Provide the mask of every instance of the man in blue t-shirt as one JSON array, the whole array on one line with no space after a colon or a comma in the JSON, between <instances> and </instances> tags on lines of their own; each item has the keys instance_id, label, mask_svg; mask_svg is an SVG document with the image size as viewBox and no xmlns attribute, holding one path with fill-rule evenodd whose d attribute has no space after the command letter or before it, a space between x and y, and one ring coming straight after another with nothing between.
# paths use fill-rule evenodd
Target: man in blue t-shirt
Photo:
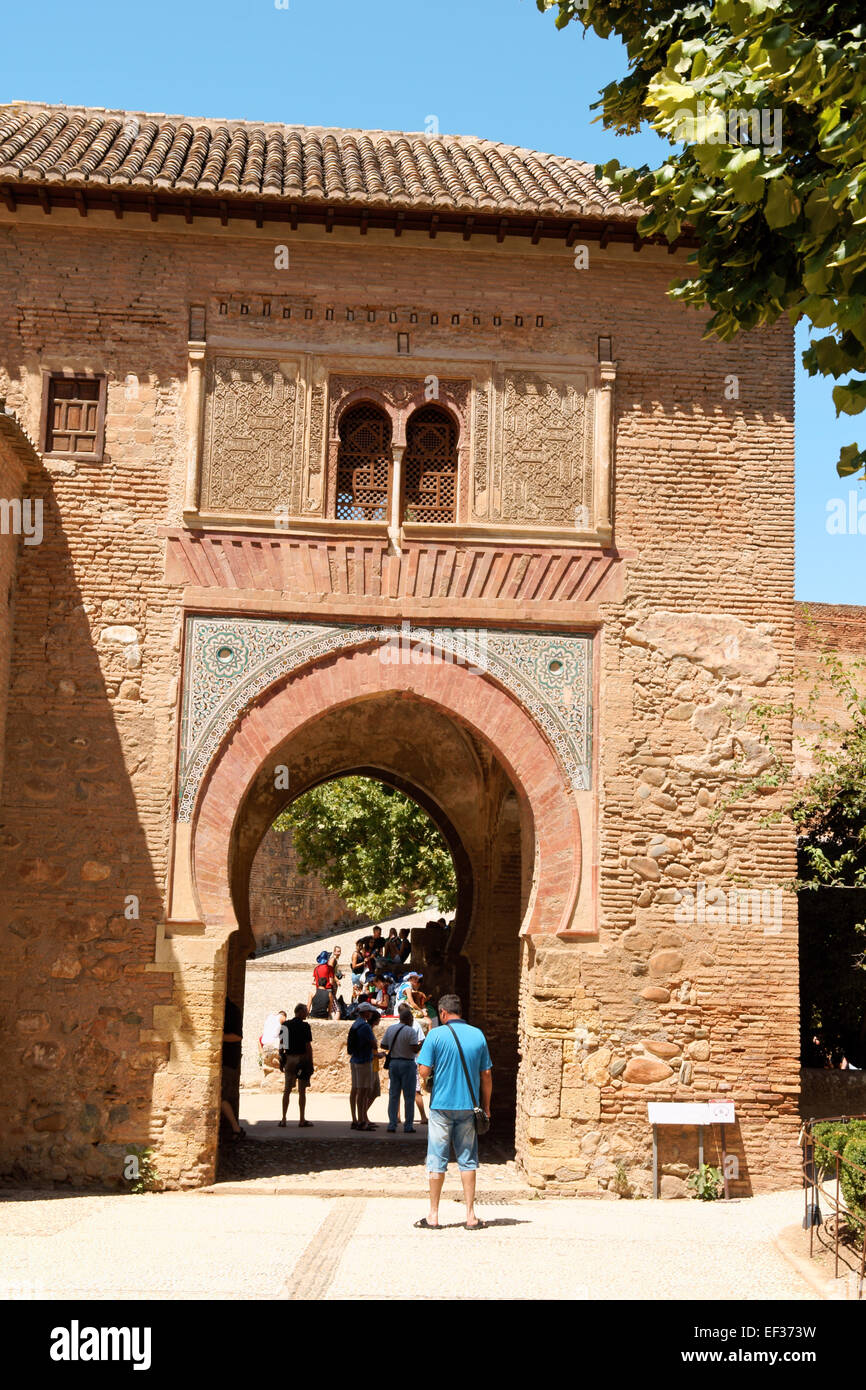
<instances>
[{"instance_id":1,"label":"man in blue t-shirt","mask_svg":"<svg viewBox=\"0 0 866 1390\"><path fill-rule=\"evenodd\" d=\"M439 1229L438 1209L452 1142L460 1173L466 1207L466 1230L478 1230L485 1226L473 1212L478 1160L478 1144L474 1110L477 1105L490 1116L492 1089L492 1065L484 1033L463 1021L461 1001L456 994L441 996L438 1005L438 1014L441 1025L429 1032L417 1057L418 1070L422 1079L433 1078L428 1131L427 1167L429 1178L430 1209L427 1217L414 1224L421 1229Z\"/></svg>"},{"instance_id":2,"label":"man in blue t-shirt","mask_svg":"<svg viewBox=\"0 0 866 1390\"><path fill-rule=\"evenodd\" d=\"M380 1055L371 1020L379 1017L375 1009L368 1003L361 1003L358 1009L358 1017L349 1030L347 1037L347 1048L350 1058L351 1081L350 1104L352 1117L351 1128L358 1130L375 1130L377 1126L368 1121L368 1110L375 1096L375 1076L373 1059Z\"/></svg>"}]
</instances>

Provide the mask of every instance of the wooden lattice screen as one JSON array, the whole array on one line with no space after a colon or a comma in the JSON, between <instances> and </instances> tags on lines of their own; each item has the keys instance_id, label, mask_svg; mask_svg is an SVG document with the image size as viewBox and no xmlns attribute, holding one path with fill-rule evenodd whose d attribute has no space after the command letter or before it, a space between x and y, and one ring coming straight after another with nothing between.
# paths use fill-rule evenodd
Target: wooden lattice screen
<instances>
[{"instance_id":1,"label":"wooden lattice screen","mask_svg":"<svg viewBox=\"0 0 866 1390\"><path fill-rule=\"evenodd\" d=\"M456 520L458 457L457 449L458 431L448 414L436 405L419 408L407 424L407 443L404 458L404 521L424 523L450 523Z\"/></svg>"},{"instance_id":2,"label":"wooden lattice screen","mask_svg":"<svg viewBox=\"0 0 866 1390\"><path fill-rule=\"evenodd\" d=\"M388 503L391 468L391 426L387 416L377 407L367 404L360 404L349 409L340 423L340 443L338 455L336 517L348 520L383 521L388 519Z\"/></svg>"}]
</instances>

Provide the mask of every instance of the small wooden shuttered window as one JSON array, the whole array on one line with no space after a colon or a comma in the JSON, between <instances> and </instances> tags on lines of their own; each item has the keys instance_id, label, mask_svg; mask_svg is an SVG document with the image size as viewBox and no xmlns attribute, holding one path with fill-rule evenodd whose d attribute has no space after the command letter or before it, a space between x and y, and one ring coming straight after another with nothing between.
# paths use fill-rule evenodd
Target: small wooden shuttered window
<instances>
[{"instance_id":1,"label":"small wooden shuttered window","mask_svg":"<svg viewBox=\"0 0 866 1390\"><path fill-rule=\"evenodd\" d=\"M43 449L45 453L90 459L101 458L104 445L105 378L100 376L81 376L59 374L47 376L43 408Z\"/></svg>"}]
</instances>

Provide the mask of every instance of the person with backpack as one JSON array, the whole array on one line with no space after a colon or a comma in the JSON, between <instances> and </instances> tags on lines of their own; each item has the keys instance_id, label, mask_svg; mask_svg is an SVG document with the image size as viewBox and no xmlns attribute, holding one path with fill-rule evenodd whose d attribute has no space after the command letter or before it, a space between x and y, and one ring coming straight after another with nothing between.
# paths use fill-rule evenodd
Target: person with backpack
<instances>
[{"instance_id":1,"label":"person with backpack","mask_svg":"<svg viewBox=\"0 0 866 1390\"><path fill-rule=\"evenodd\" d=\"M439 1026L427 1034L417 1059L419 1072L423 1080L432 1079L428 1132L427 1163L430 1203L428 1215L414 1224L420 1229L432 1230L441 1229L438 1218L439 1203L452 1144L460 1172L466 1210L465 1230L479 1230L486 1226L475 1214L474 1202L478 1161L478 1135L489 1129L492 1089L492 1065L484 1033L463 1021L461 999L455 994L445 994L438 1001Z\"/></svg>"},{"instance_id":2,"label":"person with backpack","mask_svg":"<svg viewBox=\"0 0 866 1390\"><path fill-rule=\"evenodd\" d=\"M370 1003L362 1003L358 1009L358 1016L349 1029L347 1037L347 1049L350 1059L351 1076L350 1105L352 1118L351 1129L374 1131L378 1126L368 1121L368 1109L374 1098L375 1088L374 1058L380 1056L371 1021L376 1012Z\"/></svg>"},{"instance_id":3,"label":"person with backpack","mask_svg":"<svg viewBox=\"0 0 866 1390\"><path fill-rule=\"evenodd\" d=\"M401 1094L403 1096L404 1116L404 1133L415 1133L414 1120L417 1068L415 1059L424 1041L423 1029L415 1022L411 1009L402 1004L398 1010L399 1022L389 1026L382 1039L382 1047L386 1054L385 1066L389 1073L388 1124L387 1132L396 1133Z\"/></svg>"},{"instance_id":4,"label":"person with backpack","mask_svg":"<svg viewBox=\"0 0 866 1390\"><path fill-rule=\"evenodd\" d=\"M313 987L332 989L335 981L335 968L332 954L326 950L319 953L313 972Z\"/></svg>"}]
</instances>

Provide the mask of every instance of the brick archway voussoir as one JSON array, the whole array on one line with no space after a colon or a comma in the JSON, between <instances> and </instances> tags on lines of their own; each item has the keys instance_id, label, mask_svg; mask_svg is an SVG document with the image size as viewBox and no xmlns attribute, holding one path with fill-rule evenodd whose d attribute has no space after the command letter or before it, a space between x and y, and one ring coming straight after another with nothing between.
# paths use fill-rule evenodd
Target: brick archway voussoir
<instances>
[{"instance_id":1,"label":"brick archway voussoir","mask_svg":"<svg viewBox=\"0 0 866 1390\"><path fill-rule=\"evenodd\" d=\"M316 718L360 699L402 694L429 703L473 731L496 754L530 812L538 850L538 878L523 931L550 935L569 930L577 903L581 873L580 827L575 799L548 741L522 706L488 676L448 662L414 665L385 663L377 646L347 650L278 682L241 715L214 756L196 808L191 850L194 879L205 924L227 922L234 918L229 879L232 838L245 801L262 767Z\"/></svg>"}]
</instances>

